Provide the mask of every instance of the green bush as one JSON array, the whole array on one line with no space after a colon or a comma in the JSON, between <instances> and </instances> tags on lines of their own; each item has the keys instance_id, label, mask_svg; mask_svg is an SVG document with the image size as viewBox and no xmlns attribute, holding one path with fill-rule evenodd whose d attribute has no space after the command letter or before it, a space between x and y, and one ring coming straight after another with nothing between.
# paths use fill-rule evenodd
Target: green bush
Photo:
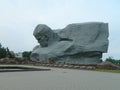
<instances>
[{"instance_id":1,"label":"green bush","mask_svg":"<svg viewBox=\"0 0 120 90\"><path fill-rule=\"evenodd\" d=\"M107 60L105 61L108 61L112 63L120 66L120 60L114 59L113 57L109 57L105 59Z\"/></svg>"}]
</instances>

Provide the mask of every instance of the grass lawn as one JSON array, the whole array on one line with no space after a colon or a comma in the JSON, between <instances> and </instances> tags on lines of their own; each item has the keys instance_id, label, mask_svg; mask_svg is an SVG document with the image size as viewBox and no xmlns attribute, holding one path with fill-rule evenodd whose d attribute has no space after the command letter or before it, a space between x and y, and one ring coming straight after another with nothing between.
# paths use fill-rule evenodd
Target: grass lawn
<instances>
[{"instance_id":1,"label":"grass lawn","mask_svg":"<svg viewBox=\"0 0 120 90\"><path fill-rule=\"evenodd\" d=\"M96 69L96 71L105 72L118 73L120 73L120 70L112 70L100 69Z\"/></svg>"}]
</instances>

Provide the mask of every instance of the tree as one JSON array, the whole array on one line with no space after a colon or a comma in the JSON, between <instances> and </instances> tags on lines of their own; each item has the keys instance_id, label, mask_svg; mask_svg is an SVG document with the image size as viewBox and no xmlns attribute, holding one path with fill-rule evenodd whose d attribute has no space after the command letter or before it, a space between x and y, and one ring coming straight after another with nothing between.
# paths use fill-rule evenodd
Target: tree
<instances>
[{"instance_id":1,"label":"tree","mask_svg":"<svg viewBox=\"0 0 120 90\"><path fill-rule=\"evenodd\" d=\"M2 47L1 42L0 44L0 59L6 57L6 48Z\"/></svg>"},{"instance_id":2,"label":"tree","mask_svg":"<svg viewBox=\"0 0 120 90\"><path fill-rule=\"evenodd\" d=\"M15 56L14 52L12 51L10 51L8 47L6 48L2 47L1 42L0 45L0 60L2 58L6 58L6 57L10 58L14 58Z\"/></svg>"},{"instance_id":3,"label":"tree","mask_svg":"<svg viewBox=\"0 0 120 90\"><path fill-rule=\"evenodd\" d=\"M7 55L6 49L3 47L1 48L0 49L0 58L5 58Z\"/></svg>"},{"instance_id":4,"label":"tree","mask_svg":"<svg viewBox=\"0 0 120 90\"><path fill-rule=\"evenodd\" d=\"M2 47L1 42L0 44L0 50Z\"/></svg>"},{"instance_id":5,"label":"tree","mask_svg":"<svg viewBox=\"0 0 120 90\"><path fill-rule=\"evenodd\" d=\"M9 58L14 58L15 57L15 53L12 51L10 51L9 54Z\"/></svg>"},{"instance_id":6,"label":"tree","mask_svg":"<svg viewBox=\"0 0 120 90\"><path fill-rule=\"evenodd\" d=\"M107 60L105 61L109 61L110 62L115 63L115 59L114 61L113 57L109 57L105 59Z\"/></svg>"},{"instance_id":7,"label":"tree","mask_svg":"<svg viewBox=\"0 0 120 90\"><path fill-rule=\"evenodd\" d=\"M30 59L31 51L24 51L22 54L22 56L26 59Z\"/></svg>"},{"instance_id":8,"label":"tree","mask_svg":"<svg viewBox=\"0 0 120 90\"><path fill-rule=\"evenodd\" d=\"M108 61L112 63L120 66L120 60L117 60L112 57L108 57L107 59L106 57L106 61Z\"/></svg>"},{"instance_id":9,"label":"tree","mask_svg":"<svg viewBox=\"0 0 120 90\"><path fill-rule=\"evenodd\" d=\"M7 56L8 57L10 57L10 52L8 47L6 48Z\"/></svg>"}]
</instances>

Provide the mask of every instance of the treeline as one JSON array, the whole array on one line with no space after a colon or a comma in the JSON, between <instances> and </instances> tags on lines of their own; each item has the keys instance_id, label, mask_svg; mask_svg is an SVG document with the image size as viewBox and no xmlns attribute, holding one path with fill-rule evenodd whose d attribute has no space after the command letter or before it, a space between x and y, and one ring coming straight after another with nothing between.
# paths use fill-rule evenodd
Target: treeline
<instances>
[{"instance_id":1,"label":"treeline","mask_svg":"<svg viewBox=\"0 0 120 90\"><path fill-rule=\"evenodd\" d=\"M14 52L9 50L8 46L7 48L6 48L1 45L1 42L0 45L0 60L2 58L6 58L6 57L10 58L14 58L15 56Z\"/></svg>"},{"instance_id":2,"label":"treeline","mask_svg":"<svg viewBox=\"0 0 120 90\"><path fill-rule=\"evenodd\" d=\"M108 57L108 59L107 57L105 61L108 61L112 63L120 66L120 59L118 60L117 60L112 57Z\"/></svg>"},{"instance_id":3,"label":"treeline","mask_svg":"<svg viewBox=\"0 0 120 90\"><path fill-rule=\"evenodd\" d=\"M26 59L30 60L31 51L26 51L22 52L22 57Z\"/></svg>"},{"instance_id":4,"label":"treeline","mask_svg":"<svg viewBox=\"0 0 120 90\"><path fill-rule=\"evenodd\" d=\"M11 52L7 46L7 48L3 47L1 43L0 44L0 59L3 58L16 58L14 57L18 58L15 56L17 53L15 54L12 50ZM22 52L22 57L20 57L26 59L30 59L30 57L31 51L26 51Z\"/></svg>"}]
</instances>

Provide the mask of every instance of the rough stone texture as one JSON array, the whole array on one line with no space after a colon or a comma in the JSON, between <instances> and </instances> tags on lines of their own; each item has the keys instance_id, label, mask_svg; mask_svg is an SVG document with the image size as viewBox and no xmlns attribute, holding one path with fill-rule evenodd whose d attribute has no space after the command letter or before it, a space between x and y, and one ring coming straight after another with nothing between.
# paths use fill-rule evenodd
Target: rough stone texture
<instances>
[{"instance_id":1,"label":"rough stone texture","mask_svg":"<svg viewBox=\"0 0 120 90\"><path fill-rule=\"evenodd\" d=\"M99 63L102 57L102 53L106 53L108 48L108 25L107 23L99 22L91 22L87 23L82 23L70 24L63 29L55 30L53 30L47 26L43 24L39 24L35 29L33 34L40 44L34 48L31 55L31 59L35 61L50 62L48 61L54 60L57 62L74 63L91 64Z\"/></svg>"}]
</instances>

